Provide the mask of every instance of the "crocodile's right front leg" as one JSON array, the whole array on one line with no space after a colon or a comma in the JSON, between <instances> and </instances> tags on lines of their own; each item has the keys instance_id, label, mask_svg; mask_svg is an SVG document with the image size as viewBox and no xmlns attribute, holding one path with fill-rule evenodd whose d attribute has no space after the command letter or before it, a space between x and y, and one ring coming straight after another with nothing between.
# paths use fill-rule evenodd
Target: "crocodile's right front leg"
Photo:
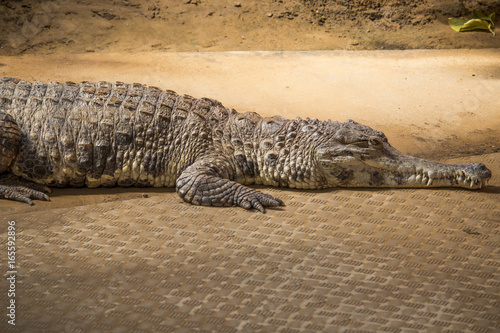
<instances>
[{"instance_id":1,"label":"crocodile's right front leg","mask_svg":"<svg viewBox=\"0 0 500 333\"><path fill-rule=\"evenodd\" d=\"M212 206L239 206L248 209L254 208L265 214L265 207L271 207L282 206L283 202L279 199L252 189L231 180L228 170L230 169L229 163L222 158L213 156L215 157L206 157L196 162L186 169L177 180L176 185L177 192L184 201L197 205Z\"/></svg>"},{"instance_id":2,"label":"crocodile's right front leg","mask_svg":"<svg viewBox=\"0 0 500 333\"><path fill-rule=\"evenodd\" d=\"M30 182L15 176L7 172L15 157L20 147L20 131L18 126L13 117L6 113L0 111L0 199L3 198L33 204L32 199L43 200L49 200L48 196L43 192L51 191L45 186Z\"/></svg>"}]
</instances>

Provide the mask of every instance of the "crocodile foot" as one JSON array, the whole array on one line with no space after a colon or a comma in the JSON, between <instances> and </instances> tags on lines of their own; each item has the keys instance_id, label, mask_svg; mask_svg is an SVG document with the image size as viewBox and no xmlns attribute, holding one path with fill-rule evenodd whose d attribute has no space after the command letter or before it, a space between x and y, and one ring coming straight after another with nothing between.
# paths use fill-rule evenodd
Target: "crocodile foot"
<instances>
[{"instance_id":1,"label":"crocodile foot","mask_svg":"<svg viewBox=\"0 0 500 333\"><path fill-rule=\"evenodd\" d=\"M50 198L44 193L50 193L51 191L49 188L43 185L31 182L19 177L9 173L0 175L0 199L8 199L16 201L23 202L33 205L34 204L32 200L41 200L50 201Z\"/></svg>"},{"instance_id":2,"label":"crocodile foot","mask_svg":"<svg viewBox=\"0 0 500 333\"><path fill-rule=\"evenodd\" d=\"M230 175L228 171L227 161L219 157L210 157L196 162L187 168L176 181L176 187L178 195L185 201L196 205L211 206L239 206L246 209L255 209L263 213L266 213L266 207L276 207L284 205L283 201L270 195L265 194L228 179Z\"/></svg>"}]
</instances>

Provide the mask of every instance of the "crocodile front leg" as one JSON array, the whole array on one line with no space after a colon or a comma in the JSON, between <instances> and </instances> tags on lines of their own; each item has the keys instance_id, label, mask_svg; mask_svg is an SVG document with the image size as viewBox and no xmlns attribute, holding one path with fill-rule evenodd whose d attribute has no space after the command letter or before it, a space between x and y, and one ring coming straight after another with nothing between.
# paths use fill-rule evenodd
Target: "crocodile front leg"
<instances>
[{"instance_id":1,"label":"crocodile front leg","mask_svg":"<svg viewBox=\"0 0 500 333\"><path fill-rule=\"evenodd\" d=\"M231 175L227 170L231 168L228 162L221 158L217 157L205 157L187 168L176 181L176 190L180 197L185 201L196 205L213 206L239 206L248 209L254 208L264 213L266 212L265 207L273 207L282 206L283 202L279 199L252 189L229 179Z\"/></svg>"},{"instance_id":2,"label":"crocodile front leg","mask_svg":"<svg viewBox=\"0 0 500 333\"><path fill-rule=\"evenodd\" d=\"M33 204L32 199L45 200L49 200L48 196L44 193L50 191L47 187L34 183L28 181L15 176L7 171L15 158L20 147L20 131L18 126L13 117L6 113L0 111L0 199L3 198Z\"/></svg>"}]
</instances>

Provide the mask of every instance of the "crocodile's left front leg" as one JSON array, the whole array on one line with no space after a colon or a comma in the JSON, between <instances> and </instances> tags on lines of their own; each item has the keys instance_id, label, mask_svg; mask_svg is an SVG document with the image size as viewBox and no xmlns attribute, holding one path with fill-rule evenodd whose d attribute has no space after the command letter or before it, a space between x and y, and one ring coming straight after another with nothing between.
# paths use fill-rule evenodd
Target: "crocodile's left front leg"
<instances>
[{"instance_id":1,"label":"crocodile's left front leg","mask_svg":"<svg viewBox=\"0 0 500 333\"><path fill-rule=\"evenodd\" d=\"M20 133L19 128L13 117L6 113L0 111L0 199L3 198L33 204L32 199L43 200L49 200L48 196L43 192L50 192L48 188L42 185L30 182L15 176L7 171L15 158L20 146Z\"/></svg>"},{"instance_id":2,"label":"crocodile's left front leg","mask_svg":"<svg viewBox=\"0 0 500 333\"><path fill-rule=\"evenodd\" d=\"M187 168L176 181L176 188L177 192L184 201L197 205L212 206L239 206L248 209L254 208L265 213L265 207L273 207L282 206L283 202L279 199L247 187L231 180L230 164L221 157L212 156L198 161Z\"/></svg>"}]
</instances>

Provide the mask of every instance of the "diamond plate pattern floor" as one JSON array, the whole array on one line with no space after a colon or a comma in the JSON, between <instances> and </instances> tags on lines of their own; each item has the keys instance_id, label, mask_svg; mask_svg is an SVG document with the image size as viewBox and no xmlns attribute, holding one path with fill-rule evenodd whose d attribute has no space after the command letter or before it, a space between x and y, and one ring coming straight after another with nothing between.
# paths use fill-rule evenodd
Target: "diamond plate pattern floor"
<instances>
[{"instance_id":1,"label":"diamond plate pattern floor","mask_svg":"<svg viewBox=\"0 0 500 333\"><path fill-rule=\"evenodd\" d=\"M144 198L25 214L16 220L18 278L16 288L17 319L15 327L6 323L7 281L2 279L0 297L2 312L0 331L27 332L418 332L500 332L500 153L452 161L454 162L482 161L491 168L495 177L485 191L448 190L342 190L306 192L266 188L262 190L284 199L287 205L283 210L271 210L265 215L236 208L205 208L186 205L172 192ZM1 254L6 255L6 218L1 218Z\"/></svg>"}]
</instances>

